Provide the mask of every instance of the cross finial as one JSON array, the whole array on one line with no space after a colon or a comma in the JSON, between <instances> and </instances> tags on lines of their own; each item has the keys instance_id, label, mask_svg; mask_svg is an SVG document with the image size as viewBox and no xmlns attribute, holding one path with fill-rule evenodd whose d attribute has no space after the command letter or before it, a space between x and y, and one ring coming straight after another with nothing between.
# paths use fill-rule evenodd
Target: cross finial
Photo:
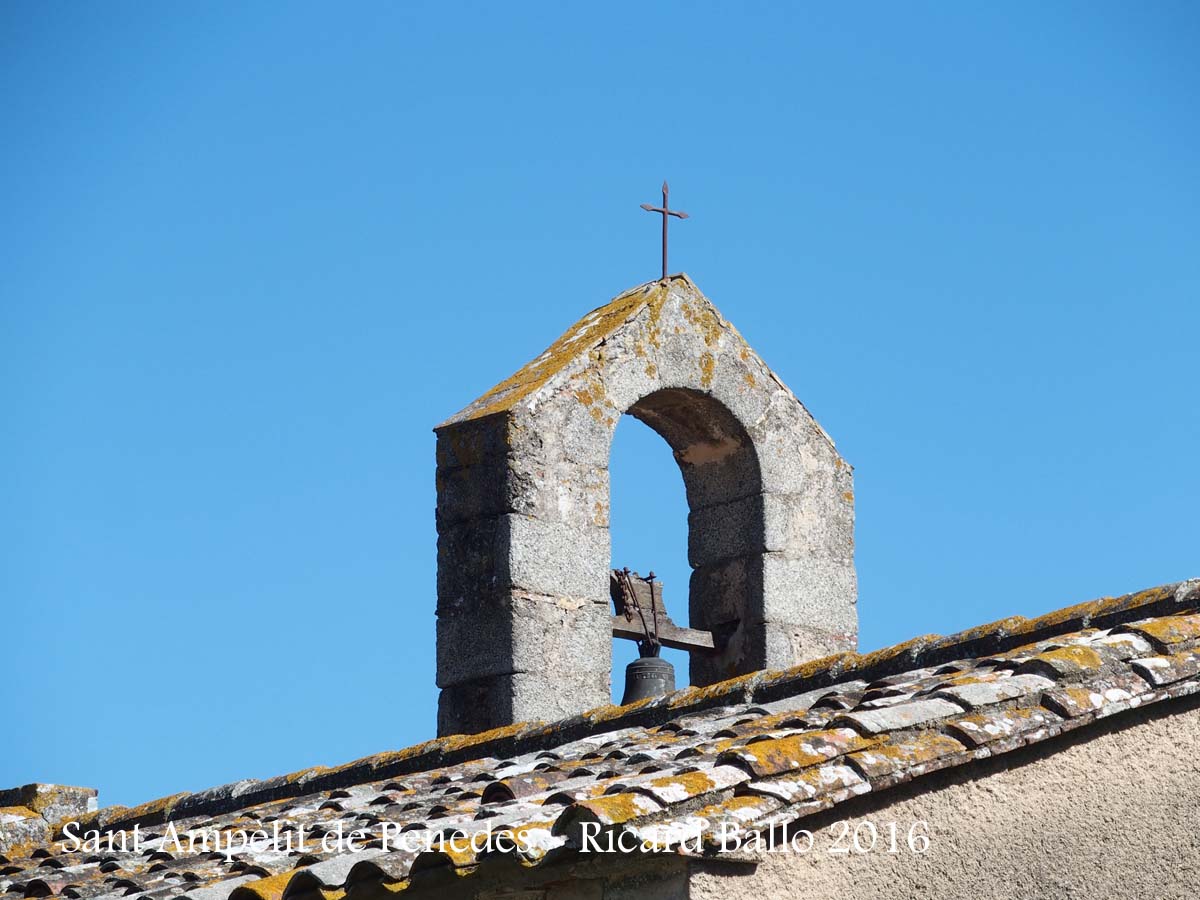
<instances>
[{"instance_id":1,"label":"cross finial","mask_svg":"<svg viewBox=\"0 0 1200 900\"><path fill-rule=\"evenodd\" d=\"M644 210L662 214L662 280L666 281L667 275L668 243L668 216L675 216L681 219L689 218L686 212L670 210L668 202L669 189L665 179L662 186L662 207L655 207L649 204L640 204Z\"/></svg>"}]
</instances>

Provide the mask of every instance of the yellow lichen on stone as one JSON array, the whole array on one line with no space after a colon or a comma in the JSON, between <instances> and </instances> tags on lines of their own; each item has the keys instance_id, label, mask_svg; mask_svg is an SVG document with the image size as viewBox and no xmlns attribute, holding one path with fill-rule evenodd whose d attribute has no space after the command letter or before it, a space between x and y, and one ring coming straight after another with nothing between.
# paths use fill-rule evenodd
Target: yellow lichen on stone
<instances>
[{"instance_id":1,"label":"yellow lichen on stone","mask_svg":"<svg viewBox=\"0 0 1200 900\"><path fill-rule=\"evenodd\" d=\"M987 637L1000 636L1018 633L1027 620L1021 616L1011 616L1003 619L988 623L968 629L942 639L939 643L952 644L966 643Z\"/></svg>"},{"instance_id":2,"label":"yellow lichen on stone","mask_svg":"<svg viewBox=\"0 0 1200 900\"><path fill-rule=\"evenodd\" d=\"M504 846L499 835L505 835L514 843L522 856L531 859L539 859L545 855L546 839L551 835L556 819L547 819L523 823L513 828L505 829L497 833L496 846Z\"/></svg>"},{"instance_id":3,"label":"yellow lichen on stone","mask_svg":"<svg viewBox=\"0 0 1200 900\"><path fill-rule=\"evenodd\" d=\"M453 735L444 737L428 743L437 744L439 749L444 752L459 751L469 747L476 746L513 737L528 729L532 730L542 726L542 722L532 721L530 722L520 722L495 728L490 730L470 735Z\"/></svg>"},{"instance_id":4,"label":"yellow lichen on stone","mask_svg":"<svg viewBox=\"0 0 1200 900\"><path fill-rule=\"evenodd\" d=\"M440 747L440 743L434 739L394 751L390 751L390 756L397 761L416 757L432 751Z\"/></svg>"},{"instance_id":5,"label":"yellow lichen on stone","mask_svg":"<svg viewBox=\"0 0 1200 900\"><path fill-rule=\"evenodd\" d=\"M477 854L469 841L444 841L438 851L445 855L456 868L471 866L475 863Z\"/></svg>"},{"instance_id":6,"label":"yellow lichen on stone","mask_svg":"<svg viewBox=\"0 0 1200 900\"><path fill-rule=\"evenodd\" d=\"M509 378L496 385L458 414L438 427L468 421L507 411L541 387L573 361L585 355L593 359L598 345L618 328L647 306L651 309L648 342L658 347L656 322L660 307L668 292L667 285L654 281L620 295L606 305L590 312L564 333L545 351Z\"/></svg>"},{"instance_id":7,"label":"yellow lichen on stone","mask_svg":"<svg viewBox=\"0 0 1200 900\"><path fill-rule=\"evenodd\" d=\"M1023 633L1034 633L1044 629L1057 627L1075 620L1088 620L1098 612L1099 601L1088 601L1060 609L1028 621L1020 628Z\"/></svg>"},{"instance_id":8,"label":"yellow lichen on stone","mask_svg":"<svg viewBox=\"0 0 1200 900\"><path fill-rule=\"evenodd\" d=\"M577 805L588 810L605 825L621 824L654 812L662 808L656 801L644 794L633 792L624 792L582 801Z\"/></svg>"},{"instance_id":9,"label":"yellow lichen on stone","mask_svg":"<svg viewBox=\"0 0 1200 900\"><path fill-rule=\"evenodd\" d=\"M1052 650L1039 654L1036 658L1055 665L1055 667L1075 672L1093 672L1099 670L1103 664L1103 659L1097 651L1091 648L1077 645L1073 645Z\"/></svg>"},{"instance_id":10,"label":"yellow lichen on stone","mask_svg":"<svg viewBox=\"0 0 1200 900\"><path fill-rule=\"evenodd\" d=\"M671 802L676 802L703 794L714 789L716 785L712 778L702 771L695 771L679 774L669 775L654 779L649 783L652 787L668 793L677 788L681 796Z\"/></svg>"},{"instance_id":11,"label":"yellow lichen on stone","mask_svg":"<svg viewBox=\"0 0 1200 900\"><path fill-rule=\"evenodd\" d=\"M967 749L962 743L950 736L931 731L924 731L900 741L885 741L874 747L851 754L847 757L868 777L873 778L889 774L897 769L915 766L955 753L963 752Z\"/></svg>"},{"instance_id":12,"label":"yellow lichen on stone","mask_svg":"<svg viewBox=\"0 0 1200 900\"><path fill-rule=\"evenodd\" d=\"M753 672L731 678L705 686L693 686L677 692L671 698L668 704L671 708L679 708L721 697L734 696L739 696L762 675L758 672Z\"/></svg>"},{"instance_id":13,"label":"yellow lichen on stone","mask_svg":"<svg viewBox=\"0 0 1200 900\"><path fill-rule=\"evenodd\" d=\"M296 872L290 869L281 873L244 884L235 890L229 900L251 900L256 897L260 900L281 900L285 889Z\"/></svg>"},{"instance_id":14,"label":"yellow lichen on stone","mask_svg":"<svg viewBox=\"0 0 1200 900\"><path fill-rule=\"evenodd\" d=\"M1132 630L1150 637L1165 645L1170 645L1187 641L1200 640L1200 615L1162 617L1131 626Z\"/></svg>"},{"instance_id":15,"label":"yellow lichen on stone","mask_svg":"<svg viewBox=\"0 0 1200 900\"><path fill-rule=\"evenodd\" d=\"M723 761L741 764L758 777L767 777L801 769L821 763L846 753L862 750L878 744L878 738L866 738L844 729L830 729L765 740L728 750L719 758Z\"/></svg>"},{"instance_id":16,"label":"yellow lichen on stone","mask_svg":"<svg viewBox=\"0 0 1200 900\"><path fill-rule=\"evenodd\" d=\"M846 651L804 662L780 671L768 673L763 676L763 684L768 684L780 681L805 680L835 672L843 672L854 667L855 663L859 658L858 654Z\"/></svg>"},{"instance_id":17,"label":"yellow lichen on stone","mask_svg":"<svg viewBox=\"0 0 1200 900\"><path fill-rule=\"evenodd\" d=\"M642 708L651 702L656 698L648 697L623 706L608 704L586 711L581 715L586 719L594 723L606 722L620 717L633 711Z\"/></svg>"},{"instance_id":18,"label":"yellow lichen on stone","mask_svg":"<svg viewBox=\"0 0 1200 900\"><path fill-rule=\"evenodd\" d=\"M1138 592L1115 599L1121 602L1122 608L1131 609L1173 597L1173 585L1163 585ZM1104 601L1095 601L1099 604Z\"/></svg>"},{"instance_id":19,"label":"yellow lichen on stone","mask_svg":"<svg viewBox=\"0 0 1200 900\"><path fill-rule=\"evenodd\" d=\"M708 347L715 347L720 338L722 329L722 322L708 303L700 303L695 306L685 301L680 308L685 319L700 335Z\"/></svg>"},{"instance_id":20,"label":"yellow lichen on stone","mask_svg":"<svg viewBox=\"0 0 1200 900\"><path fill-rule=\"evenodd\" d=\"M112 823L117 826L125 822L132 822L147 817L154 817L161 815L165 818L174 804L184 797L190 795L186 792L179 793L145 803L127 810L120 817L119 821Z\"/></svg>"},{"instance_id":21,"label":"yellow lichen on stone","mask_svg":"<svg viewBox=\"0 0 1200 900\"><path fill-rule=\"evenodd\" d=\"M656 350L661 348L661 331L660 326L663 306L668 293L664 290L655 297L653 301L648 303L648 314L645 328L646 339Z\"/></svg>"},{"instance_id":22,"label":"yellow lichen on stone","mask_svg":"<svg viewBox=\"0 0 1200 900\"><path fill-rule=\"evenodd\" d=\"M701 374L700 381L702 387L707 388L711 386L713 380L715 369L715 359L711 353L707 352L701 355L699 362L700 370Z\"/></svg>"},{"instance_id":23,"label":"yellow lichen on stone","mask_svg":"<svg viewBox=\"0 0 1200 900\"><path fill-rule=\"evenodd\" d=\"M862 670L919 649L941 637L935 634L928 634L913 638L907 641L868 653L860 655L856 663L856 668Z\"/></svg>"}]
</instances>

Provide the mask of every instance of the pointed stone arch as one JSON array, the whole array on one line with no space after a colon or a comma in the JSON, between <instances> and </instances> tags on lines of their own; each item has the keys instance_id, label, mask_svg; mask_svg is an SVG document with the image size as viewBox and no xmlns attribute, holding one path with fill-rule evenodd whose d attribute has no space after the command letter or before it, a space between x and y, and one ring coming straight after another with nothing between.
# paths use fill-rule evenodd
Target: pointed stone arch
<instances>
[{"instance_id":1,"label":"pointed stone arch","mask_svg":"<svg viewBox=\"0 0 1200 900\"><path fill-rule=\"evenodd\" d=\"M764 668L780 668L856 645L852 473L817 422L685 275L637 287L584 317L536 359L437 428L438 634L439 733L472 732L520 720L561 718L608 702L611 665L608 583L610 560L608 458L616 422L625 412L640 419L667 440L681 469L689 503L690 625L731 635L719 657L692 657L691 680L699 685Z\"/></svg>"}]
</instances>

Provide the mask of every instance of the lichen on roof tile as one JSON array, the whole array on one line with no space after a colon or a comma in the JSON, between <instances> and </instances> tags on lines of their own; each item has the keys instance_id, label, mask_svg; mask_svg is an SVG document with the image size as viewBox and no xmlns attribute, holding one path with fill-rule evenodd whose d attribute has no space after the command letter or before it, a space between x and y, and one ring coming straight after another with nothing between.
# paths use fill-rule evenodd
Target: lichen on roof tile
<instances>
[{"instance_id":1,"label":"lichen on roof tile","mask_svg":"<svg viewBox=\"0 0 1200 900\"><path fill-rule=\"evenodd\" d=\"M1200 650L1185 650L1164 656L1155 656L1133 661L1132 666L1153 684L1160 686L1195 677L1200 674Z\"/></svg>"},{"instance_id":2,"label":"lichen on roof tile","mask_svg":"<svg viewBox=\"0 0 1200 900\"><path fill-rule=\"evenodd\" d=\"M1065 718L1074 718L1085 715L1098 714L1105 715L1112 714L1120 704L1125 704L1149 692L1150 684L1132 672L1121 672L1108 677L1098 678L1081 685L1067 685L1044 692L1041 704Z\"/></svg>"},{"instance_id":3,"label":"lichen on roof tile","mask_svg":"<svg viewBox=\"0 0 1200 900\"><path fill-rule=\"evenodd\" d=\"M1024 707L1020 708L1005 708L992 711L971 713L946 721L943 726L953 735L973 747L983 746L997 740L1052 725L1062 719L1054 713L1041 707Z\"/></svg>"},{"instance_id":4,"label":"lichen on roof tile","mask_svg":"<svg viewBox=\"0 0 1200 900\"><path fill-rule=\"evenodd\" d=\"M1160 647L1169 648L1179 645L1200 642L1200 613L1190 615L1166 616L1128 624L1122 627L1119 631L1128 631L1150 638Z\"/></svg>"},{"instance_id":5,"label":"lichen on roof tile","mask_svg":"<svg viewBox=\"0 0 1200 900\"><path fill-rule=\"evenodd\" d=\"M962 711L962 706L949 700L934 697L876 709L858 710L838 716L834 721L834 725L845 724L858 729L867 734L873 735L917 726L933 720L943 719Z\"/></svg>"},{"instance_id":6,"label":"lichen on roof tile","mask_svg":"<svg viewBox=\"0 0 1200 900\"><path fill-rule=\"evenodd\" d=\"M753 775L760 778L798 770L871 745L876 742L847 728L835 728L779 738L759 741L723 752L718 760L724 763L743 766Z\"/></svg>"},{"instance_id":7,"label":"lichen on roof tile","mask_svg":"<svg viewBox=\"0 0 1200 900\"><path fill-rule=\"evenodd\" d=\"M656 281L641 285L616 297L607 304L588 313L565 332L544 351L506 380L496 385L455 415L441 424L438 428L507 411L548 382L551 378L600 342L645 306L664 302L670 285ZM683 281L687 276L675 276Z\"/></svg>"},{"instance_id":8,"label":"lichen on roof tile","mask_svg":"<svg viewBox=\"0 0 1200 900\"><path fill-rule=\"evenodd\" d=\"M838 790L853 789L860 794L870 789L861 774L842 762L838 761L815 765L803 770L771 778L757 779L744 785L744 792L769 795L788 803L817 799Z\"/></svg>"},{"instance_id":9,"label":"lichen on roof tile","mask_svg":"<svg viewBox=\"0 0 1200 900\"><path fill-rule=\"evenodd\" d=\"M1039 674L1053 678L1077 679L1097 674L1105 667L1108 656L1102 645L1086 646L1076 644L1044 651L1024 661L1016 670L1016 674Z\"/></svg>"},{"instance_id":10,"label":"lichen on roof tile","mask_svg":"<svg viewBox=\"0 0 1200 900\"><path fill-rule=\"evenodd\" d=\"M10 883L86 900L137 892L154 900L226 900L239 887L238 900L339 900L358 876L393 894L404 889L416 856L341 854L311 846L305 856L250 851L233 862L167 851L159 826L169 819L183 828L258 828L282 819L303 826L310 837L341 827L368 829L370 853L381 853L380 834L385 825L428 837L489 829L526 838L513 852L521 865L534 865L573 848L571 824L587 820L630 831L655 847L673 847L684 834L712 840L714 823L729 819L749 828L772 828L835 806L860 791L881 791L944 766L969 766L974 758L1002 753L1138 706L1161 704L1200 691L1200 653L1195 636L1200 581L1070 607L1027 630L1011 619L945 639L922 639L868 655L842 654L782 672L757 673L705 688L690 689L631 708L609 707L556 723L524 723L486 734L445 738L327 768L169 797L130 809L108 808L79 816L93 827L155 829L146 855L117 851L105 863L78 863L51 840L48 822L26 806L0 811L0 832L7 822L32 824L37 834L12 852ZM475 871L480 860L447 847L420 854L421 866L446 866L459 875Z\"/></svg>"},{"instance_id":11,"label":"lichen on roof tile","mask_svg":"<svg viewBox=\"0 0 1200 900\"><path fill-rule=\"evenodd\" d=\"M965 752L967 746L949 735L931 731L921 731L910 735L882 742L870 748L849 755L846 760L868 778L875 779L892 775L949 755Z\"/></svg>"}]
</instances>

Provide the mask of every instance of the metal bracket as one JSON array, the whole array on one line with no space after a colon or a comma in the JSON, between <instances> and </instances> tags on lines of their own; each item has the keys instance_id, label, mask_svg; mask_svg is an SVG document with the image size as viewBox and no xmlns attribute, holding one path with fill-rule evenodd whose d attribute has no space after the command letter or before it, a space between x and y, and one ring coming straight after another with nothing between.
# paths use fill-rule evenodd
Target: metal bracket
<instances>
[{"instance_id":1,"label":"metal bracket","mask_svg":"<svg viewBox=\"0 0 1200 900\"><path fill-rule=\"evenodd\" d=\"M626 570L613 569L610 575L610 593L616 612L612 619L612 633L614 637L636 641L640 644L656 638L662 646L707 655L718 653L725 641L719 641L713 632L681 627L675 624L666 613L662 597L663 584L652 577L642 578L633 572L625 579ZM635 595L629 598L627 584L632 586ZM648 634L643 622L656 634Z\"/></svg>"}]
</instances>

